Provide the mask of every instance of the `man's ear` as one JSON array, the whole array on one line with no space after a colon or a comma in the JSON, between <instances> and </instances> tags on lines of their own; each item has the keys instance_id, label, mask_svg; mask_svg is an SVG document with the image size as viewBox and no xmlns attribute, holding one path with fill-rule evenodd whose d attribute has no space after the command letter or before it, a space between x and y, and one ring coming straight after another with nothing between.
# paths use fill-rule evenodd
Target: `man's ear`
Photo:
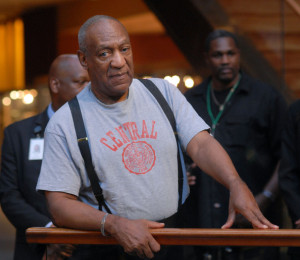
<instances>
[{"instance_id":1,"label":"man's ear","mask_svg":"<svg viewBox=\"0 0 300 260\"><path fill-rule=\"evenodd\" d=\"M87 66L86 57L85 53L80 50L78 50L77 53L78 59L79 57L80 64L81 64L83 68L87 70Z\"/></svg>"},{"instance_id":2,"label":"man's ear","mask_svg":"<svg viewBox=\"0 0 300 260\"><path fill-rule=\"evenodd\" d=\"M49 87L52 93L53 93L57 94L59 91L60 83L58 79L54 77L51 77L49 81Z\"/></svg>"}]
</instances>

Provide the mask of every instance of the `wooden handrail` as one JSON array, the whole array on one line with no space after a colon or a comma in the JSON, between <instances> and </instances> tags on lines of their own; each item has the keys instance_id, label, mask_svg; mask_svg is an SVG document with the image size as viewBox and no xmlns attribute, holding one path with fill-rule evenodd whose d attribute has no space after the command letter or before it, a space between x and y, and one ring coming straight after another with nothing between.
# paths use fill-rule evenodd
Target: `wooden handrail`
<instances>
[{"instance_id":1,"label":"wooden handrail","mask_svg":"<svg viewBox=\"0 0 300 260\"><path fill-rule=\"evenodd\" d=\"M150 232L161 245L207 245L220 246L224 245L237 246L300 246L300 230L291 229L269 230L247 229L182 229L167 228L163 229L152 229ZM117 244L116 240L111 237L103 237L99 231L88 231L68 229L58 228L39 228L30 228L26 230L27 243L34 243L53 244L51 243L66 244Z\"/></svg>"}]
</instances>

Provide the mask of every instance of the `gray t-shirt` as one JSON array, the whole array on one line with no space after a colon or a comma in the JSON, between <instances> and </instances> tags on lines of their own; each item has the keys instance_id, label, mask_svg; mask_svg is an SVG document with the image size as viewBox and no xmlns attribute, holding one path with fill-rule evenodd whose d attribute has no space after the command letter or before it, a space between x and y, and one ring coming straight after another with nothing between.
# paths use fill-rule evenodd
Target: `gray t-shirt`
<instances>
[{"instance_id":1,"label":"gray t-shirt","mask_svg":"<svg viewBox=\"0 0 300 260\"><path fill-rule=\"evenodd\" d=\"M79 101L89 141L94 167L99 179L106 203L114 214L133 219L140 219L159 220L176 213L178 204L178 186L177 153L176 141L170 123L154 97L145 87L142 83L135 79L130 86L128 98L124 101L109 105L103 104L94 96L89 85L77 96ZM45 131L45 141L44 156L40 175L37 186L38 190L58 191L64 192L78 196L80 200L97 208L97 202L92 192L90 184L78 146L76 135L69 105L67 103L53 115ZM193 109L178 89L166 81L159 79L152 79L164 96L172 109L175 117L181 145L184 150L192 138L198 133L209 128ZM183 200L188 196L188 185L185 177L184 185Z\"/></svg>"}]
</instances>

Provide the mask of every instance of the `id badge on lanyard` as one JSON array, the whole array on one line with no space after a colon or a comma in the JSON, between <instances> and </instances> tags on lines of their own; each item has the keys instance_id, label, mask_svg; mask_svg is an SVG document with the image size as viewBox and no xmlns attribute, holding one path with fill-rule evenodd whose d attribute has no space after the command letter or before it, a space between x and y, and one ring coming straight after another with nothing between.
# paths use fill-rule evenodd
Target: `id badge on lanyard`
<instances>
[{"instance_id":1,"label":"id badge on lanyard","mask_svg":"<svg viewBox=\"0 0 300 260\"><path fill-rule=\"evenodd\" d=\"M44 138L32 138L30 139L29 154L29 160L41 160L43 159L44 143Z\"/></svg>"}]
</instances>

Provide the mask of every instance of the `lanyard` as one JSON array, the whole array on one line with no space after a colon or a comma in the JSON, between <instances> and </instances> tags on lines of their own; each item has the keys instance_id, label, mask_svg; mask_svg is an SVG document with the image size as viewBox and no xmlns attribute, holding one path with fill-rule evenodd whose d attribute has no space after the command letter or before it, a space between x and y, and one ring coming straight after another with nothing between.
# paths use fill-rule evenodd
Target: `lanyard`
<instances>
[{"instance_id":1,"label":"lanyard","mask_svg":"<svg viewBox=\"0 0 300 260\"><path fill-rule=\"evenodd\" d=\"M207 93L207 110L211 119L212 123L211 134L214 135L215 129L218 122L223 113L225 107L228 102L231 98L234 92L239 84L240 80L241 77L239 75L239 78L235 85L231 88L230 92L228 93L224 102L219 108L219 112L215 118L212 112L210 95L212 86L212 81L208 84Z\"/></svg>"}]
</instances>

